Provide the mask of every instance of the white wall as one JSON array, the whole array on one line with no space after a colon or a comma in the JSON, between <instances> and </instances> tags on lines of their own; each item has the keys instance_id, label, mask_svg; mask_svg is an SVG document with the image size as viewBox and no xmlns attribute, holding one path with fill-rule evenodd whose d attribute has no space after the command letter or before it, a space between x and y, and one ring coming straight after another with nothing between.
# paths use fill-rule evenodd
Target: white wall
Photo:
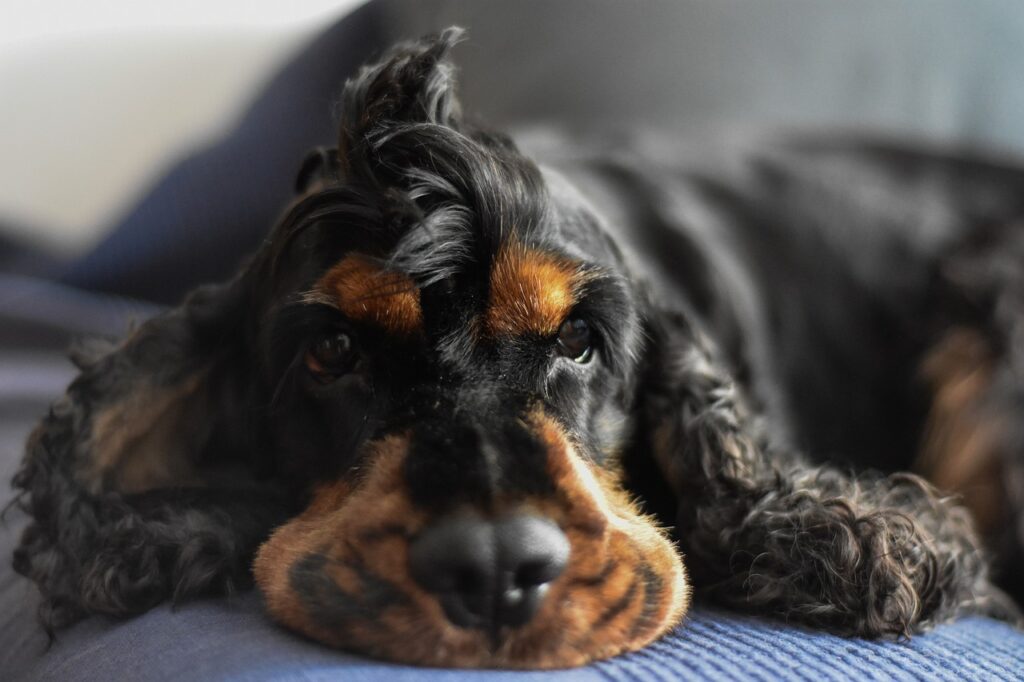
<instances>
[{"instance_id":1,"label":"white wall","mask_svg":"<svg viewBox=\"0 0 1024 682\"><path fill-rule=\"evenodd\" d=\"M297 3L278 0L129 0L5 0L0 5L0 51L20 44L90 32L119 30L221 28L227 29L252 28L267 28L276 30L288 25L311 24L323 22L358 4L358 0L301 0Z\"/></svg>"}]
</instances>

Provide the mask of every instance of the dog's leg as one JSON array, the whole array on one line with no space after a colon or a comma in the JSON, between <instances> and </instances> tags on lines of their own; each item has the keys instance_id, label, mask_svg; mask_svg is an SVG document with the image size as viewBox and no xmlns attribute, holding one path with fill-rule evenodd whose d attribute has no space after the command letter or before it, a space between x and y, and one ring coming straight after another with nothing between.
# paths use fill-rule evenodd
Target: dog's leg
<instances>
[{"instance_id":1,"label":"dog's leg","mask_svg":"<svg viewBox=\"0 0 1024 682\"><path fill-rule=\"evenodd\" d=\"M971 510L988 543L997 551L998 581L1019 600L1024 599L1024 576L1019 569L1024 558L1024 228L1023 224L998 223L972 234L969 241L956 247L940 268L944 298L958 303L947 307L961 312L925 356L921 371L931 390L932 401L923 443L915 467L941 487L959 493Z\"/></svg>"},{"instance_id":2,"label":"dog's leg","mask_svg":"<svg viewBox=\"0 0 1024 682\"><path fill-rule=\"evenodd\" d=\"M812 466L795 453L773 449L759 433L755 419L746 413L735 383L715 357L707 341L680 316L665 315L651 328L658 367L644 391L644 419L658 463L678 498L677 531L697 588L729 605L851 635L870 636L905 635L968 610L1009 614L1013 607L988 581L987 566L967 511L940 496L923 480L910 474L852 477L833 468Z\"/></svg>"}]
</instances>

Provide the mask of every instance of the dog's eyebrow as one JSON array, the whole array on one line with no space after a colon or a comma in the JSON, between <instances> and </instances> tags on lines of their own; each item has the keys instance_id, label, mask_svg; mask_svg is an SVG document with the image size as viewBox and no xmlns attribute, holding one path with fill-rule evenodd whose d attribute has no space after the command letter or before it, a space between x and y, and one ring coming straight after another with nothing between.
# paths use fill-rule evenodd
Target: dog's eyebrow
<instances>
[{"instance_id":1,"label":"dog's eyebrow","mask_svg":"<svg viewBox=\"0 0 1024 682\"><path fill-rule=\"evenodd\" d=\"M401 273L387 270L372 259L361 254L349 254L332 267L304 298L306 302L326 304L336 308L351 319L376 325L391 333L408 336L422 329L422 315L419 290L409 277Z\"/></svg>"},{"instance_id":2,"label":"dog's eyebrow","mask_svg":"<svg viewBox=\"0 0 1024 682\"><path fill-rule=\"evenodd\" d=\"M487 332L494 337L529 335L545 337L554 335L579 300L586 284L593 275L580 264L567 258L547 251L531 248L518 243L504 245L493 262L490 277L490 296L484 320Z\"/></svg>"}]
</instances>

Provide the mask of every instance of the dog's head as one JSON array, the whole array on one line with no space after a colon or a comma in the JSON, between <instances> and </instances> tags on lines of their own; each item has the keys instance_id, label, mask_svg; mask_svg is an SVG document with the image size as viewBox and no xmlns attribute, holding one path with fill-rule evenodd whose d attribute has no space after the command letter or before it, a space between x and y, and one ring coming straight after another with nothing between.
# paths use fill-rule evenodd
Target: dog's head
<instances>
[{"instance_id":1,"label":"dog's head","mask_svg":"<svg viewBox=\"0 0 1024 682\"><path fill-rule=\"evenodd\" d=\"M678 621L686 603L686 586L677 552L620 488L616 457L630 426L640 329L639 298L599 225L580 199L525 158L504 138L471 130L461 123L446 52L455 36L450 32L436 41L399 48L385 63L366 69L345 86L340 147L314 155L299 181L305 190L271 243L273 293L262 322L276 393L275 430L283 453L316 459L317 477L307 509L276 531L260 550L254 569L272 614L315 639L397 660L446 665L563 666L641 646Z\"/></svg>"},{"instance_id":2,"label":"dog's head","mask_svg":"<svg viewBox=\"0 0 1024 682\"><path fill-rule=\"evenodd\" d=\"M78 474L94 488L133 492L224 478L259 461L261 470L288 482L303 508L261 544L254 574L274 618L319 641L386 659L427 665L507 667L564 667L642 647L679 621L688 605L689 588L677 549L622 488L618 455L636 428L633 417L643 344L644 301L593 211L563 180L524 158L507 138L471 128L461 120L447 53L458 33L451 30L432 40L398 47L383 63L366 68L345 85L339 145L313 155L300 173L300 196L236 280L198 293L158 323L144 326L119 352L160 371L133 377L96 406L89 439L91 454Z\"/></svg>"}]
</instances>

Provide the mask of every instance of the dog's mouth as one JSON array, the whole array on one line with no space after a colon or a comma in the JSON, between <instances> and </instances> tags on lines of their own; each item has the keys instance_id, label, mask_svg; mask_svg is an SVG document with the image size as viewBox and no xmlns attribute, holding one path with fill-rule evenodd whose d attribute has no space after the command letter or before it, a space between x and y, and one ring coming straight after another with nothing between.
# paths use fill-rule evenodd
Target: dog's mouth
<instances>
[{"instance_id":1,"label":"dog's mouth","mask_svg":"<svg viewBox=\"0 0 1024 682\"><path fill-rule=\"evenodd\" d=\"M483 510L467 505L436 517L412 504L402 479L403 466L410 450L407 437L392 435L370 445L372 466L356 483L341 482L320 487L305 512L277 530L261 548L255 563L255 575L272 615L287 626L323 643L387 660L428 666L506 668L556 668L576 666L645 646L679 622L689 602L689 588L677 549L650 520L640 515L612 475L581 458L553 422L544 422L538 430L547 451L547 469L555 485L550 496L521 496L500 501Z\"/></svg>"}]
</instances>

